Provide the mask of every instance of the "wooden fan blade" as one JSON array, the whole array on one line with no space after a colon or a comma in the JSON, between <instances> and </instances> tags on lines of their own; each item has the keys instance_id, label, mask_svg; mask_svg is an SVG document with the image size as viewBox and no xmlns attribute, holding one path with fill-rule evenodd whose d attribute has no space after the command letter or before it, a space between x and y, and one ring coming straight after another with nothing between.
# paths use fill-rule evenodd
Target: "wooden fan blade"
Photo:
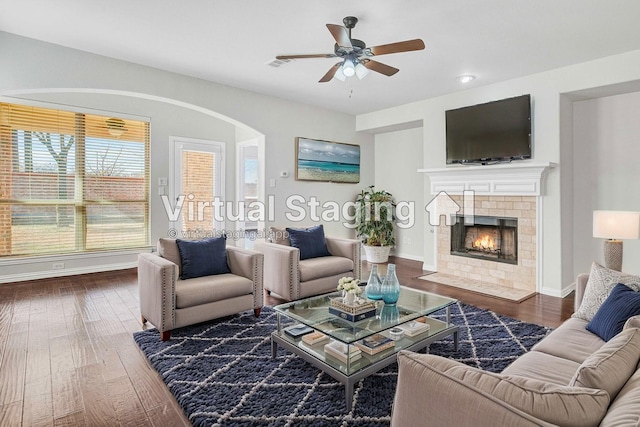
<instances>
[{"instance_id":1,"label":"wooden fan blade","mask_svg":"<svg viewBox=\"0 0 640 427\"><path fill-rule=\"evenodd\" d=\"M297 59L318 58L332 58L337 56L334 54L304 54L302 55L280 55L276 56L276 59L282 60L289 59Z\"/></svg>"},{"instance_id":2,"label":"wooden fan blade","mask_svg":"<svg viewBox=\"0 0 640 427\"><path fill-rule=\"evenodd\" d=\"M337 71L342 64L338 63L329 69L329 71L318 81L321 82L327 82L331 80L334 76Z\"/></svg>"},{"instance_id":3,"label":"wooden fan blade","mask_svg":"<svg viewBox=\"0 0 640 427\"><path fill-rule=\"evenodd\" d=\"M387 65L373 60L369 60L364 62L364 66L369 69L385 75L387 76L391 76L397 73L399 69Z\"/></svg>"},{"instance_id":4,"label":"wooden fan blade","mask_svg":"<svg viewBox=\"0 0 640 427\"><path fill-rule=\"evenodd\" d=\"M425 48L424 42L420 39L413 39L415 40L410 40L388 44L371 47L370 50L375 56L380 55L410 51L421 50Z\"/></svg>"},{"instance_id":5,"label":"wooden fan blade","mask_svg":"<svg viewBox=\"0 0 640 427\"><path fill-rule=\"evenodd\" d=\"M346 28L344 26L332 24L326 24L327 27L336 41L339 46L351 48L353 47Z\"/></svg>"}]
</instances>

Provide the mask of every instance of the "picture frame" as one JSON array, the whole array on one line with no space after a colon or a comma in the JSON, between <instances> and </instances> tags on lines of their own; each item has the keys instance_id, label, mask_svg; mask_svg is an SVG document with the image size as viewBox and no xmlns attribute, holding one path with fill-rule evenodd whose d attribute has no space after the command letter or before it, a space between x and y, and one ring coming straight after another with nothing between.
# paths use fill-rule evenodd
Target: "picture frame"
<instances>
[{"instance_id":1,"label":"picture frame","mask_svg":"<svg viewBox=\"0 0 640 427\"><path fill-rule=\"evenodd\" d=\"M360 145L300 137L296 137L295 179L301 181L312 181L356 184L360 182Z\"/></svg>"}]
</instances>

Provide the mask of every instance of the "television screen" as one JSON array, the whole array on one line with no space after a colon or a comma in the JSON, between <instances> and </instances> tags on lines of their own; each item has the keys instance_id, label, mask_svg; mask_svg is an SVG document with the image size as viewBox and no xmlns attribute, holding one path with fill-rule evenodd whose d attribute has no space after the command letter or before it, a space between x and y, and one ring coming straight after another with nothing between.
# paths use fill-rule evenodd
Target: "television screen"
<instances>
[{"instance_id":1,"label":"television screen","mask_svg":"<svg viewBox=\"0 0 640 427\"><path fill-rule=\"evenodd\" d=\"M531 109L530 94L522 96L446 111L446 148L447 164L462 163L479 163L483 164L531 158Z\"/></svg>"}]
</instances>

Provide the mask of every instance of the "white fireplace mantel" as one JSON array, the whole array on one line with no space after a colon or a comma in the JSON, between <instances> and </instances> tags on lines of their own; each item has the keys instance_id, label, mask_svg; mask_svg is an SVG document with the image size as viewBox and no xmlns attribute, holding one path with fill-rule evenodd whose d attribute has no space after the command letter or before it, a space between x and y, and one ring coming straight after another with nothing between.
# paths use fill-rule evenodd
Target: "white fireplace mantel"
<instances>
[{"instance_id":1,"label":"white fireplace mantel","mask_svg":"<svg viewBox=\"0 0 640 427\"><path fill-rule=\"evenodd\" d=\"M424 173L429 177L431 194L438 194L442 192L453 195L461 194L465 191L473 191L478 195L513 196L541 196L543 179L550 169L558 165L550 162L541 164L535 163L504 164L480 166L467 166L463 165L437 169L419 169L418 172Z\"/></svg>"}]
</instances>

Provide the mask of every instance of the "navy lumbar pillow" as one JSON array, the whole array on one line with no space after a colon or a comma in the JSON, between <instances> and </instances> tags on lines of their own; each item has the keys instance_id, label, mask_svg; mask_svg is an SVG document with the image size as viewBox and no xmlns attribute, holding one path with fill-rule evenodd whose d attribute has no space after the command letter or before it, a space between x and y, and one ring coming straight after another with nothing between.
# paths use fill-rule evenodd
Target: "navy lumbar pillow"
<instances>
[{"instance_id":1,"label":"navy lumbar pillow","mask_svg":"<svg viewBox=\"0 0 640 427\"><path fill-rule=\"evenodd\" d=\"M312 258L327 256L331 256L327 248L324 234L323 225L318 225L307 229L286 228L286 230L289 234L289 238L291 242L291 246L299 249L301 260Z\"/></svg>"},{"instance_id":2,"label":"navy lumbar pillow","mask_svg":"<svg viewBox=\"0 0 640 427\"><path fill-rule=\"evenodd\" d=\"M631 317L640 314L640 292L635 291L622 283L618 283L613 289L594 316L592 320L587 324L586 329L601 337L603 340L608 341L616 335L621 332L626 321Z\"/></svg>"},{"instance_id":3,"label":"navy lumbar pillow","mask_svg":"<svg viewBox=\"0 0 640 427\"><path fill-rule=\"evenodd\" d=\"M181 259L181 270L180 279L186 279L218 274L231 273L227 263L226 246L226 236L193 241L175 239Z\"/></svg>"}]
</instances>

